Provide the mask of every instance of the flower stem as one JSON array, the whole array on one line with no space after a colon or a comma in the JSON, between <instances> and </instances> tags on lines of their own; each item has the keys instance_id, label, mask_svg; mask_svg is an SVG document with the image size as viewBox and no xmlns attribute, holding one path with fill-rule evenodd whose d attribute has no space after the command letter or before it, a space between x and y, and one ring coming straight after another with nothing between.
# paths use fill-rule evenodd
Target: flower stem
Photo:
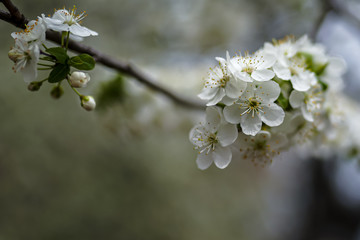
<instances>
[{"instance_id":1,"label":"flower stem","mask_svg":"<svg viewBox=\"0 0 360 240\"><path fill-rule=\"evenodd\" d=\"M65 47L67 53L69 41L70 39L69 40L70 35L70 31L68 31L66 37L66 49Z\"/></svg>"},{"instance_id":2,"label":"flower stem","mask_svg":"<svg viewBox=\"0 0 360 240\"><path fill-rule=\"evenodd\" d=\"M63 31L62 33L61 40L61 47L64 47L64 40L67 33L68 32Z\"/></svg>"},{"instance_id":3,"label":"flower stem","mask_svg":"<svg viewBox=\"0 0 360 240\"><path fill-rule=\"evenodd\" d=\"M69 85L77 95L81 98L84 96L78 92L76 88L75 90L75 88L71 86L70 80L67 78L67 81Z\"/></svg>"}]
</instances>

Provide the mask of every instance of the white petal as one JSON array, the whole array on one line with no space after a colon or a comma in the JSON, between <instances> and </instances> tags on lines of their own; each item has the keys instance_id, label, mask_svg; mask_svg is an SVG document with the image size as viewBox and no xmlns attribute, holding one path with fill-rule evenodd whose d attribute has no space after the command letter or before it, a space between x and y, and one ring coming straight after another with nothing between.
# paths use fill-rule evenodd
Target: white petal
<instances>
[{"instance_id":1,"label":"white petal","mask_svg":"<svg viewBox=\"0 0 360 240\"><path fill-rule=\"evenodd\" d=\"M265 54L261 55L264 56L258 60L260 60L260 62L257 66L257 69L262 70L260 69L265 69L269 68L273 66L276 60L276 57L272 54Z\"/></svg>"},{"instance_id":2,"label":"white petal","mask_svg":"<svg viewBox=\"0 0 360 240\"><path fill-rule=\"evenodd\" d=\"M303 93L295 90L293 90L290 95L289 97L289 101L290 105L294 108L296 108L300 107L303 102L304 104L304 101L305 97Z\"/></svg>"},{"instance_id":3,"label":"white petal","mask_svg":"<svg viewBox=\"0 0 360 240\"><path fill-rule=\"evenodd\" d=\"M259 96L265 102L273 102L277 100L280 94L281 89L280 88L279 84L273 81L268 81L260 84L255 91L255 96Z\"/></svg>"},{"instance_id":4,"label":"white petal","mask_svg":"<svg viewBox=\"0 0 360 240\"><path fill-rule=\"evenodd\" d=\"M213 99L209 101L206 105L208 106L212 106L215 105L220 102L225 95L225 92L223 88L219 88L219 89Z\"/></svg>"},{"instance_id":5,"label":"white petal","mask_svg":"<svg viewBox=\"0 0 360 240\"><path fill-rule=\"evenodd\" d=\"M220 88L207 86L202 89L201 93L197 95L200 99L205 100L209 100L215 97L216 94L219 89Z\"/></svg>"},{"instance_id":6,"label":"white petal","mask_svg":"<svg viewBox=\"0 0 360 240\"><path fill-rule=\"evenodd\" d=\"M253 138L257 141L265 141L269 140L271 136L270 132L262 130Z\"/></svg>"},{"instance_id":7,"label":"white petal","mask_svg":"<svg viewBox=\"0 0 360 240\"><path fill-rule=\"evenodd\" d=\"M227 83L225 87L225 92L228 97L233 98L238 98L241 94L240 90L239 92L236 86L234 86L230 81L228 82Z\"/></svg>"},{"instance_id":8,"label":"white petal","mask_svg":"<svg viewBox=\"0 0 360 240\"><path fill-rule=\"evenodd\" d=\"M208 129L212 132L216 132L222 120L221 112L220 108L216 107L207 107L206 110L206 125Z\"/></svg>"},{"instance_id":9,"label":"white petal","mask_svg":"<svg viewBox=\"0 0 360 240\"><path fill-rule=\"evenodd\" d=\"M249 114L245 114L242 118L241 127L244 134L254 136L261 130L262 122L259 116L256 113L253 117L251 113Z\"/></svg>"},{"instance_id":10,"label":"white petal","mask_svg":"<svg viewBox=\"0 0 360 240\"><path fill-rule=\"evenodd\" d=\"M202 141L199 141L197 137L203 132L203 128L204 128L201 124L197 124L199 125L196 125L190 130L189 135L189 139L192 144L197 146L201 146L203 145Z\"/></svg>"},{"instance_id":11,"label":"white petal","mask_svg":"<svg viewBox=\"0 0 360 240\"><path fill-rule=\"evenodd\" d=\"M306 105L304 102L301 106L301 111L304 118L306 120L310 122L313 122L314 120L313 114L307 110Z\"/></svg>"},{"instance_id":12,"label":"white petal","mask_svg":"<svg viewBox=\"0 0 360 240\"><path fill-rule=\"evenodd\" d=\"M206 151L198 155L196 161L197 165L199 169L203 170L207 169L211 165L213 161L213 157L211 153L207 154L206 155Z\"/></svg>"},{"instance_id":13,"label":"white petal","mask_svg":"<svg viewBox=\"0 0 360 240\"><path fill-rule=\"evenodd\" d=\"M288 143L288 140L285 135L281 134L273 134L271 137L270 141L268 141L268 142L272 149L278 149L284 146Z\"/></svg>"},{"instance_id":14,"label":"white petal","mask_svg":"<svg viewBox=\"0 0 360 240\"><path fill-rule=\"evenodd\" d=\"M240 80L247 82L253 82L253 80L249 74L245 72L241 72L237 71L239 72L234 73L234 76Z\"/></svg>"},{"instance_id":15,"label":"white petal","mask_svg":"<svg viewBox=\"0 0 360 240\"><path fill-rule=\"evenodd\" d=\"M226 96L225 95L221 102L222 103L226 105L226 106L230 106L234 104L236 104L234 103L238 100L236 99L230 98Z\"/></svg>"},{"instance_id":16,"label":"white petal","mask_svg":"<svg viewBox=\"0 0 360 240\"><path fill-rule=\"evenodd\" d=\"M330 74L336 74L338 76L342 75L346 70L346 62L341 58L336 57L332 57L329 59L329 63L327 67L326 66L326 71L329 71Z\"/></svg>"},{"instance_id":17,"label":"white petal","mask_svg":"<svg viewBox=\"0 0 360 240\"><path fill-rule=\"evenodd\" d=\"M232 155L230 148L226 147L216 146L215 150L212 153L214 161L215 164L218 168L223 169L227 167L231 161Z\"/></svg>"},{"instance_id":18,"label":"white petal","mask_svg":"<svg viewBox=\"0 0 360 240\"><path fill-rule=\"evenodd\" d=\"M273 71L267 69L264 69L260 70L255 70L251 75L251 77L257 81L267 81L273 78L275 75Z\"/></svg>"},{"instance_id":19,"label":"white petal","mask_svg":"<svg viewBox=\"0 0 360 240\"><path fill-rule=\"evenodd\" d=\"M279 77L281 79L285 80L289 80L291 77L291 73L289 69L290 68L285 67L278 63L273 66L273 69L277 77Z\"/></svg>"},{"instance_id":20,"label":"white petal","mask_svg":"<svg viewBox=\"0 0 360 240\"><path fill-rule=\"evenodd\" d=\"M97 36L95 35L99 35L97 33L89 29L78 24L74 24L70 26L70 32L74 34L75 35L82 37L86 37L92 35Z\"/></svg>"},{"instance_id":21,"label":"white petal","mask_svg":"<svg viewBox=\"0 0 360 240\"><path fill-rule=\"evenodd\" d=\"M292 85L294 89L303 92L309 90L311 86L310 79L306 79L301 77L301 79L299 76L295 75L293 76L292 76L290 80L291 80Z\"/></svg>"},{"instance_id":22,"label":"white petal","mask_svg":"<svg viewBox=\"0 0 360 240\"><path fill-rule=\"evenodd\" d=\"M242 113L241 109L240 109L238 104L233 104L235 105L227 106L225 107L223 111L224 117L226 121L233 124L237 124L241 122L241 113Z\"/></svg>"},{"instance_id":23,"label":"white petal","mask_svg":"<svg viewBox=\"0 0 360 240\"><path fill-rule=\"evenodd\" d=\"M238 135L238 130L236 125L230 124L225 124L221 126L220 127L218 130L217 136L219 140L221 146L225 147L228 146L233 143L236 139Z\"/></svg>"},{"instance_id":24,"label":"white petal","mask_svg":"<svg viewBox=\"0 0 360 240\"><path fill-rule=\"evenodd\" d=\"M264 104L262 105L263 109L262 108L263 112L260 112L260 117L263 122L269 126L272 127L278 126L284 121L285 113L283 109L281 107L274 103L267 103L269 104Z\"/></svg>"}]
</instances>

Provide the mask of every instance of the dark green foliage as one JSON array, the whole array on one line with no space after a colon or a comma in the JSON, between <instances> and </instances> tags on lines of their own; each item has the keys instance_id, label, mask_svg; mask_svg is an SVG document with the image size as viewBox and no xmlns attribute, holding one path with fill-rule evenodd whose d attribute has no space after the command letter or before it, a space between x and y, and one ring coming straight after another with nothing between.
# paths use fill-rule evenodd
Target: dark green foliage
<instances>
[{"instance_id":1,"label":"dark green foliage","mask_svg":"<svg viewBox=\"0 0 360 240\"><path fill-rule=\"evenodd\" d=\"M101 84L99 93L97 99L97 109L104 109L108 106L110 106L117 103L122 103L124 100L126 95L125 90L125 83L123 78L121 75L117 75L114 79L105 82Z\"/></svg>"},{"instance_id":2,"label":"dark green foliage","mask_svg":"<svg viewBox=\"0 0 360 240\"><path fill-rule=\"evenodd\" d=\"M95 66L95 61L92 56L91 56L87 54L80 54L80 55L70 58L70 60L68 62L69 65L80 70L92 70Z\"/></svg>"}]
</instances>

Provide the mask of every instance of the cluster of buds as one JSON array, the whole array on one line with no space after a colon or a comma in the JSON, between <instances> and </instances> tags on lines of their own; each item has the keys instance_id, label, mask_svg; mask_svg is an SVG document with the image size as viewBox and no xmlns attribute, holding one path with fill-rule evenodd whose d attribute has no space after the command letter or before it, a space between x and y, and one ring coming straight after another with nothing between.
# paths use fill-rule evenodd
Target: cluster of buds
<instances>
[{"instance_id":1,"label":"cluster of buds","mask_svg":"<svg viewBox=\"0 0 360 240\"><path fill-rule=\"evenodd\" d=\"M330 145L343 134L339 127L347 117L344 113L339 114L338 103L335 99L342 98L341 91L343 84L342 76L346 68L345 62L340 58L329 56L322 45L312 43L306 35L297 40L292 37L288 37L282 40L275 40L271 43L265 43L263 47L253 54L237 55L231 58L227 51L225 58L216 57L219 65L210 69L199 98L207 101L206 120L195 126L190 132L189 138L198 151L197 164L200 169L207 169L213 162L219 168L226 168L231 161L233 155L253 162L255 166L260 166L264 167L270 165L277 156L293 147L310 142L312 146Z\"/></svg>"},{"instance_id":2,"label":"cluster of buds","mask_svg":"<svg viewBox=\"0 0 360 240\"><path fill-rule=\"evenodd\" d=\"M47 82L55 85L51 91L51 96L56 99L60 98L64 91L61 85L62 81L66 80L75 93L79 95L81 106L85 109L90 111L94 109L96 104L93 97L80 94L75 88L85 87L91 78L87 72L73 71L71 74L71 68L75 68L79 70L86 71L92 70L95 66L95 61L91 56L86 54L70 57L68 54L68 48L69 40L81 41L85 37L98 35L97 33L79 24L85 16L85 12L77 15L75 6L70 10L62 9L56 10L52 16L47 17L43 14L35 20L30 21L24 30L20 32L15 32L10 35L15 39L15 44L8 53L9 58L15 63L13 69L16 72L21 71L30 91L38 91L44 82ZM62 37L61 47L47 48L45 44L47 30L51 30L60 32ZM41 81L36 81L38 76L38 70L50 71L49 76Z\"/></svg>"}]
</instances>

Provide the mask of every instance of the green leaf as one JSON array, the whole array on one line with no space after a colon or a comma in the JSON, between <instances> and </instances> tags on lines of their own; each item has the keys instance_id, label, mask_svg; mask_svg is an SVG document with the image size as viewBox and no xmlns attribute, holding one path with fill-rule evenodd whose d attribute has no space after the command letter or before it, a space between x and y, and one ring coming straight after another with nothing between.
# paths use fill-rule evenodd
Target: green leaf
<instances>
[{"instance_id":1,"label":"green leaf","mask_svg":"<svg viewBox=\"0 0 360 240\"><path fill-rule=\"evenodd\" d=\"M318 80L320 85L322 86L322 90L325 91L328 89L328 84L320 80Z\"/></svg>"},{"instance_id":2,"label":"green leaf","mask_svg":"<svg viewBox=\"0 0 360 240\"><path fill-rule=\"evenodd\" d=\"M59 63L64 64L66 63L68 58L69 58L66 52L66 50L60 47L55 47L53 48L49 48L45 50L47 52L55 57Z\"/></svg>"},{"instance_id":3,"label":"green leaf","mask_svg":"<svg viewBox=\"0 0 360 240\"><path fill-rule=\"evenodd\" d=\"M50 73L48 81L50 83L56 83L66 78L70 71L70 67L67 65L62 64L58 64L57 66L56 64L54 68Z\"/></svg>"},{"instance_id":4,"label":"green leaf","mask_svg":"<svg viewBox=\"0 0 360 240\"><path fill-rule=\"evenodd\" d=\"M69 65L80 70L92 70L95 66L95 61L92 56L91 56L87 54L80 54L80 55L72 57L68 62Z\"/></svg>"},{"instance_id":5,"label":"green leaf","mask_svg":"<svg viewBox=\"0 0 360 240\"><path fill-rule=\"evenodd\" d=\"M126 88L124 80L122 76L121 75L117 75L116 77L112 79L101 84L99 94L98 92L97 101L97 109L100 110L104 110L108 107L112 106L116 104L120 104L124 102L126 95Z\"/></svg>"}]
</instances>

